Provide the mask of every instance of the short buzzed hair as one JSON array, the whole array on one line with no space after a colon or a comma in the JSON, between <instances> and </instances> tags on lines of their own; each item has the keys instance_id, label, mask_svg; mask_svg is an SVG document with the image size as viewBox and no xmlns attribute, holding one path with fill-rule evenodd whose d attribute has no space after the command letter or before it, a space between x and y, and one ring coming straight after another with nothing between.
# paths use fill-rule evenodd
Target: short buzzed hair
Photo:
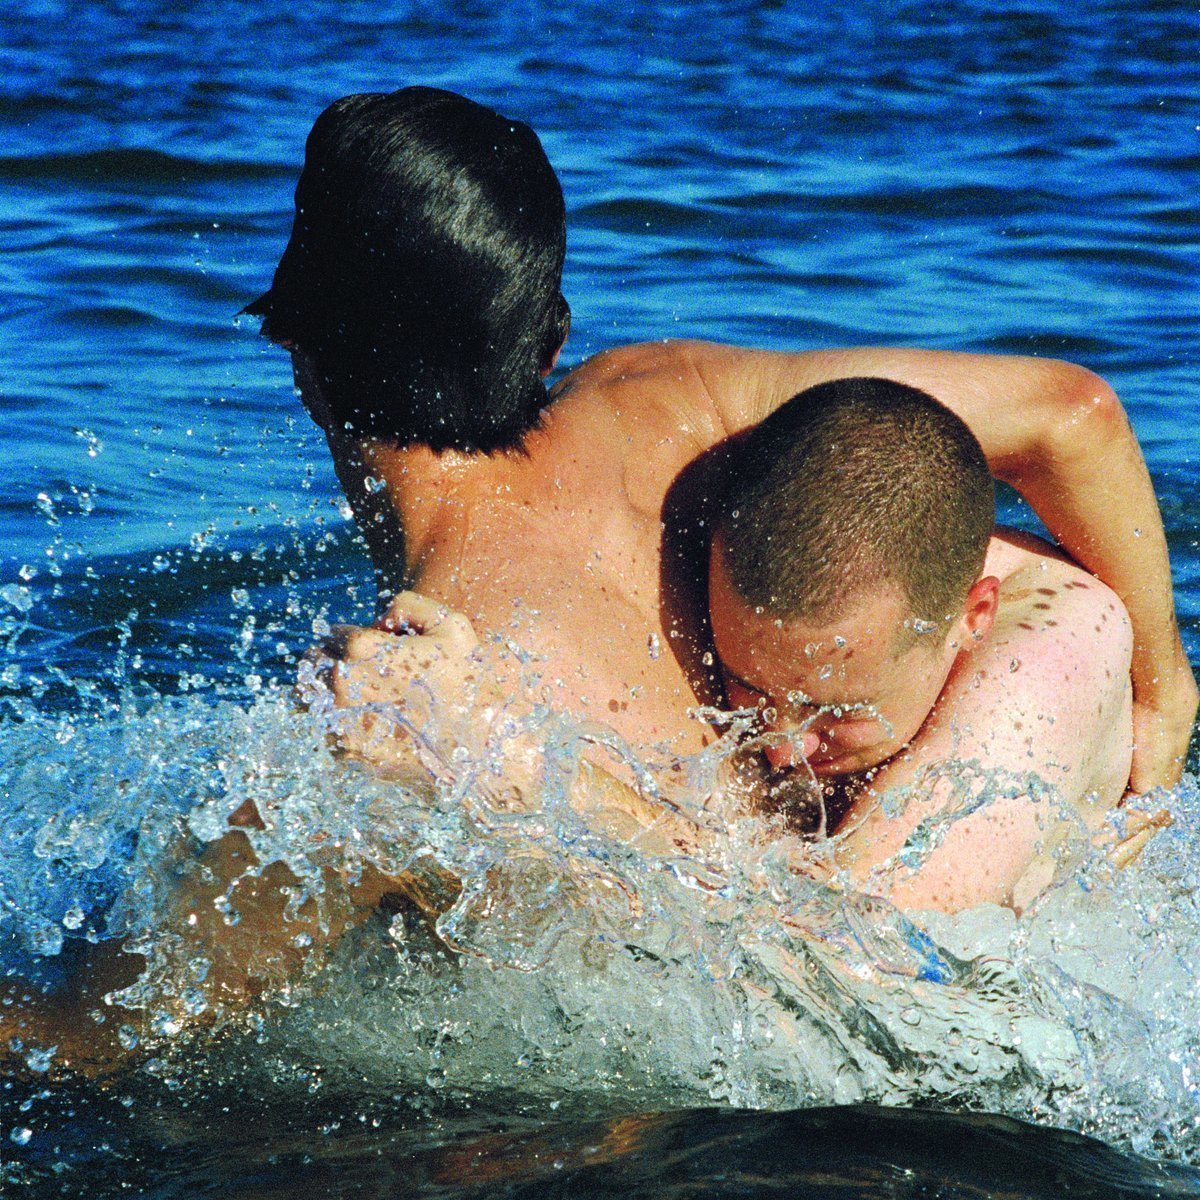
<instances>
[{"instance_id":1,"label":"short buzzed hair","mask_svg":"<svg viewBox=\"0 0 1200 1200\"><path fill-rule=\"evenodd\" d=\"M881 378L848 378L817 385L797 395L750 432L736 452L719 526L722 557L730 582L743 601L778 617L823 622L840 618L865 595L891 583L900 588L910 607L910 631L928 632L954 614L981 573L995 518L993 481L979 443L958 416L923 391Z\"/></svg>"}]
</instances>

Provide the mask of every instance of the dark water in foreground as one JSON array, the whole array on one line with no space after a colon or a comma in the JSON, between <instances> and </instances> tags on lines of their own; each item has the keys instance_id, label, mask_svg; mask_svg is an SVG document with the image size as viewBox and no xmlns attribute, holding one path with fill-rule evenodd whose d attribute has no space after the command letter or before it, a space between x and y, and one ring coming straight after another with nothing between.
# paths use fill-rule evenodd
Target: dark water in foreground
<instances>
[{"instance_id":1,"label":"dark water in foreground","mask_svg":"<svg viewBox=\"0 0 1200 1200\"><path fill-rule=\"evenodd\" d=\"M696 1109L605 1119L535 1119L492 1111L450 1112L419 1123L380 1111L352 1119L315 1109L256 1114L252 1133L237 1116L152 1115L89 1102L87 1120L75 1122L73 1149L82 1161L94 1158L87 1177L88 1195L147 1194L166 1197L221 1195L253 1200L293 1196L387 1198L417 1195L445 1200L564 1200L570 1196L651 1200L700 1197L806 1200L919 1200L980 1200L1010 1196L1036 1200L1188 1197L1197 1194L1196 1173L1116 1153L1100 1142L1063 1131L1041 1129L995 1115L959 1115L866 1106L773 1113ZM77 1177L39 1187L39 1194L79 1195ZM110 1148L100 1156L93 1149L101 1140Z\"/></svg>"},{"instance_id":2,"label":"dark water in foreground","mask_svg":"<svg viewBox=\"0 0 1200 1200\"><path fill-rule=\"evenodd\" d=\"M464 904L444 931L462 958L432 966L381 922L295 995L263 1005L237 1054L172 1047L104 1090L0 1081L0 1180L17 1194L120 1195L1172 1196L1200 1193L1200 1176L1124 1156L1133 1150L1179 1164L1200 1159L1196 766L1169 802L1180 818L1133 879L1107 881L1088 863L1025 922L985 912L927 930L951 965L947 984L923 982L912 930L868 906L784 893L802 928L779 923L779 879L751 831L715 899L688 885L693 863L653 863L596 840L550 807L545 829L499 829L468 786L431 819L318 754L322 734L293 716L287 691L299 655L335 621L368 617L372 590L322 446L292 397L286 362L232 315L265 286L284 241L304 135L317 111L337 95L420 82L456 88L533 123L564 180L570 232L566 290L576 317L568 363L617 343L673 335L787 348L889 343L1070 357L1116 385L1146 448L1173 552L1178 607L1193 662L1200 661L1200 314L1200 20L1188 2L897 5L665 4L296 3L278 12L239 0L148 6L128 0L13 0L0 17L0 783L0 915L49 970L85 930L72 913L79 881L111 867L131 829L144 855L113 876L132 898L112 921L153 940L163 863L150 852L183 828L202 843L246 796L282 813L267 855L302 869L312 832L348 829L367 815L400 846L425 837L477 880L494 879L512 920ZM1001 1111L1005 1118L925 1114L906 1105ZM1089 1132L1116 1148L1051 1131L1051 1124ZM577 754L578 730L547 730ZM612 903L614 878L640 909Z\"/></svg>"}]
</instances>

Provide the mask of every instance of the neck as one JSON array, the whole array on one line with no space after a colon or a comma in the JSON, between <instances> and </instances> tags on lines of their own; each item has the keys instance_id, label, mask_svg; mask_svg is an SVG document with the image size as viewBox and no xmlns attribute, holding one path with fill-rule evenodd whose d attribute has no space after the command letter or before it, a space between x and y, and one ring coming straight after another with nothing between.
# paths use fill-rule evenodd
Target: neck
<instances>
[{"instance_id":1,"label":"neck","mask_svg":"<svg viewBox=\"0 0 1200 1200\"><path fill-rule=\"evenodd\" d=\"M431 567L435 574L430 586L446 586L436 575L442 564L455 561L454 549L466 544L471 512L487 497L496 497L505 481L527 461L522 455L499 453L488 455L448 451L438 454L423 446L398 447L373 438L357 439L338 427L324 401L313 364L301 351L293 350L295 379L307 410L325 433L338 479L371 556L381 602L402 589L424 587Z\"/></svg>"},{"instance_id":2,"label":"neck","mask_svg":"<svg viewBox=\"0 0 1200 1200\"><path fill-rule=\"evenodd\" d=\"M450 451L436 453L423 446L397 447L372 439L353 441L334 451L335 467L371 556L381 600L406 588L445 587L436 574L445 562L457 562L469 531L471 515L485 496L494 496L502 477L514 467L510 456L473 454Z\"/></svg>"}]
</instances>

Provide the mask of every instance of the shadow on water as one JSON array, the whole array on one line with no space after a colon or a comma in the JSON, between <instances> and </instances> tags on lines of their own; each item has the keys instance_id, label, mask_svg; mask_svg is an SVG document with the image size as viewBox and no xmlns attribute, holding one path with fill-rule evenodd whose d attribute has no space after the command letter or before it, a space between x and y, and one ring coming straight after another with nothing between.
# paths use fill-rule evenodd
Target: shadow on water
<instances>
[{"instance_id":1,"label":"shadow on water","mask_svg":"<svg viewBox=\"0 0 1200 1200\"><path fill-rule=\"evenodd\" d=\"M548 1121L496 1103L416 1113L408 1102L350 1113L323 1104L274 1106L205 1105L202 1111L172 1101L88 1096L60 1090L37 1107L39 1131L5 1158L0 1177L31 1197L136 1195L156 1199L218 1195L246 1200L281 1200L285 1197L426 1197L447 1200L589 1197L887 1198L891 1200L920 1197L1041 1200L1194 1197L1200 1190L1200 1171L1125 1155L1089 1137L989 1114L957 1114L862 1105L765 1113L708 1108Z\"/></svg>"}]
</instances>

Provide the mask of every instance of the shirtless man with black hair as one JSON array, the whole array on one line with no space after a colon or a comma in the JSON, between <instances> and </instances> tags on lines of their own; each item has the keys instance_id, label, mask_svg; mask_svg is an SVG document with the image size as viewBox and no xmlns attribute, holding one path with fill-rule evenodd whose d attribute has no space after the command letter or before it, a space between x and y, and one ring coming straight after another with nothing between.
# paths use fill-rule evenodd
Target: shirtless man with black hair
<instances>
[{"instance_id":1,"label":"shirtless man with black hair","mask_svg":"<svg viewBox=\"0 0 1200 1200\"><path fill-rule=\"evenodd\" d=\"M1080 367L1045 359L892 349L768 353L698 342L664 342L609 350L574 369L547 395L544 385L570 321L560 288L566 237L561 189L532 129L459 96L424 87L389 94L346 97L321 114L308 141L293 230L270 290L250 308L265 317L264 332L290 350L302 399L326 433L337 472L373 559L382 603L408 587L465 614L477 628L510 639L541 662L551 701L566 710L608 724L634 745L692 754L714 736L690 711L722 699L721 681L709 666L703 549L710 530L723 445L811 386L846 376L882 376L926 390L958 415L980 442L992 474L1020 490L1065 550L1121 597L1133 626L1134 790L1173 783L1180 775L1198 696L1175 624L1166 545L1149 476L1119 402L1105 382ZM349 664L376 653L382 632L363 629L344 636L341 650ZM497 660L498 677L519 689L518 675Z\"/></svg>"}]
</instances>

